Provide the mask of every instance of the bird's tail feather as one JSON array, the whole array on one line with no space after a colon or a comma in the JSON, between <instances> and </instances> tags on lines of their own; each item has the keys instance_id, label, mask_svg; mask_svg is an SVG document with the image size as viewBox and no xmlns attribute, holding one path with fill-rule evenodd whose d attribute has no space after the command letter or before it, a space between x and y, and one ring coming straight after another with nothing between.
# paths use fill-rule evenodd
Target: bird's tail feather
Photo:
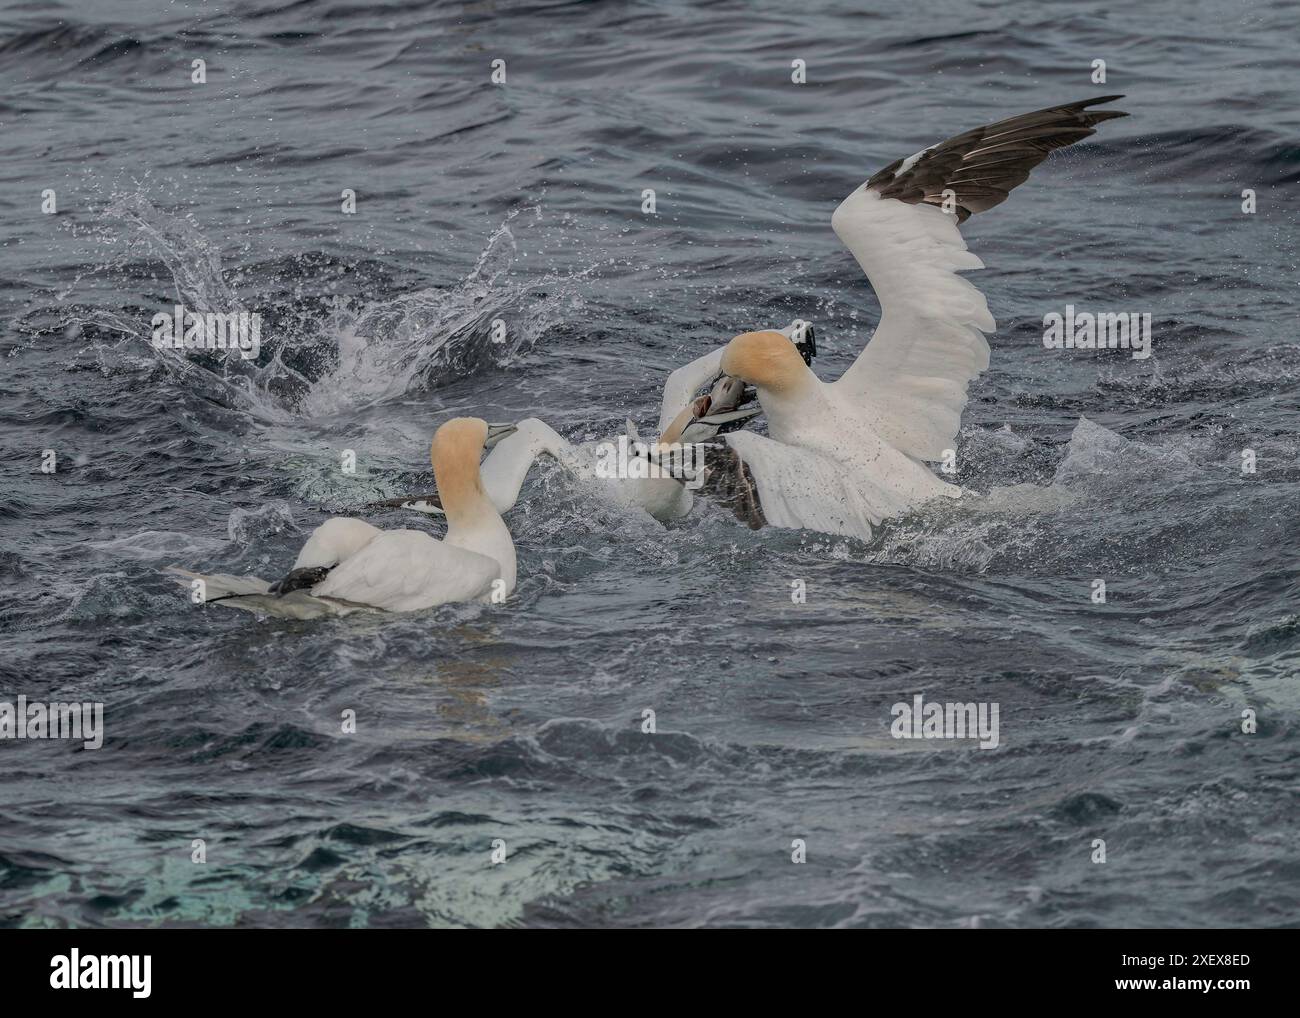
<instances>
[{"instance_id":1,"label":"bird's tail feather","mask_svg":"<svg viewBox=\"0 0 1300 1018\"><path fill-rule=\"evenodd\" d=\"M283 596L269 594L269 582L252 576L239 577L228 574L200 574L171 565L165 571L185 587L193 591L193 582L200 579L203 583L203 603L252 611L283 618L306 619L350 614L355 611L364 610L362 606L313 597L306 589L295 590Z\"/></svg>"}]
</instances>

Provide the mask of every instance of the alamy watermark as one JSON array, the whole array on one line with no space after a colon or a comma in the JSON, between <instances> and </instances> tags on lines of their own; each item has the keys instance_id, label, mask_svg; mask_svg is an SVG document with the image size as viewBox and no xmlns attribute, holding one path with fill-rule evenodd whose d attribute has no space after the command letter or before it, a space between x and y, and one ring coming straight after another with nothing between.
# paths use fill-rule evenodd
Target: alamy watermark
<instances>
[{"instance_id":1,"label":"alamy watermark","mask_svg":"<svg viewBox=\"0 0 1300 1018\"><path fill-rule=\"evenodd\" d=\"M670 478L681 481L687 489L698 489L704 484L704 447L693 444L667 443L645 443L620 435L617 440L599 443L596 447L596 477L604 479L620 478L625 479Z\"/></svg>"},{"instance_id":2,"label":"alamy watermark","mask_svg":"<svg viewBox=\"0 0 1300 1018\"><path fill-rule=\"evenodd\" d=\"M0 700L0 739L62 739L81 740L87 750L101 748L103 740L103 702L28 702L26 695L18 695L16 703Z\"/></svg>"},{"instance_id":3,"label":"alamy watermark","mask_svg":"<svg viewBox=\"0 0 1300 1018\"><path fill-rule=\"evenodd\" d=\"M1043 317L1043 346L1049 349L1130 349L1133 359L1147 359L1151 353L1151 313L1100 312L1096 313L1076 311L1074 304L1066 304L1065 313L1050 312Z\"/></svg>"},{"instance_id":4,"label":"alamy watermark","mask_svg":"<svg viewBox=\"0 0 1300 1018\"><path fill-rule=\"evenodd\" d=\"M180 305L175 305L171 314L160 312L154 315L151 322L153 346L158 349L177 349L211 351L239 350L241 358L248 360L256 359L260 352L261 330L261 314L245 312L220 313L187 311Z\"/></svg>"},{"instance_id":5,"label":"alamy watermark","mask_svg":"<svg viewBox=\"0 0 1300 1018\"><path fill-rule=\"evenodd\" d=\"M151 955L83 955L74 946L67 955L60 954L52 957L50 962L51 972L49 982L51 989L110 989L131 990L133 998L142 999L151 995Z\"/></svg>"},{"instance_id":6,"label":"alamy watermark","mask_svg":"<svg viewBox=\"0 0 1300 1018\"><path fill-rule=\"evenodd\" d=\"M925 703L922 694L916 694L910 704L903 702L895 703L891 709L894 720L889 730L895 739L979 739L980 749L996 749L999 744L999 703Z\"/></svg>"}]
</instances>

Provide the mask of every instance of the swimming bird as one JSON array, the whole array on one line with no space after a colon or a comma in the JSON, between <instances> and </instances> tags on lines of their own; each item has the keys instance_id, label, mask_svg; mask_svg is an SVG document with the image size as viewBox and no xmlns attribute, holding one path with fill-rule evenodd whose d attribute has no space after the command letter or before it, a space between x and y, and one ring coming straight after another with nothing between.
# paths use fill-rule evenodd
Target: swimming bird
<instances>
[{"instance_id":1,"label":"swimming bird","mask_svg":"<svg viewBox=\"0 0 1300 1018\"><path fill-rule=\"evenodd\" d=\"M416 529L381 530L357 518L335 517L317 527L300 551L291 571L277 582L218 574L205 576L172 567L171 572L189 582L203 580L207 602L295 618L341 615L368 608L401 613L417 611L450 602L504 600L516 585L516 555L511 535L485 490L478 461L484 450L515 433L515 425L490 425L479 418L455 418L438 427L431 445L431 460L448 526L442 541Z\"/></svg>"},{"instance_id":2,"label":"swimming bird","mask_svg":"<svg viewBox=\"0 0 1300 1018\"><path fill-rule=\"evenodd\" d=\"M823 382L782 333L764 330L744 333L689 366L695 379L715 371L753 386L767 421L767 437L746 430L725 436L705 448L703 491L727 505L754 529L767 524L870 539L873 527L930 499L961 497L961 489L938 478L925 463L941 459L957 438L969 382L988 367L990 351L984 334L996 328L983 294L957 272L984 267L968 250L957 227L971 215L999 205L1050 152L1094 135L1096 124L1128 114L1087 108L1123 97L1108 96L1043 109L970 130L885 167L846 197L832 215L831 227L862 267L882 306L879 325L864 350L837 381Z\"/></svg>"}]
</instances>

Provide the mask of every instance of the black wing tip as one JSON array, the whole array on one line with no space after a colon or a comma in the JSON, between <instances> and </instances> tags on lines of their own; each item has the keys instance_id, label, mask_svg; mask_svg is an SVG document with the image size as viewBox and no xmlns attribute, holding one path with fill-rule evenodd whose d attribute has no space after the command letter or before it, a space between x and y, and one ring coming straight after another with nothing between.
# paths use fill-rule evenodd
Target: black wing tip
<instances>
[{"instance_id":1,"label":"black wing tip","mask_svg":"<svg viewBox=\"0 0 1300 1018\"><path fill-rule=\"evenodd\" d=\"M918 153L905 173L898 172L904 161L899 159L871 177L863 187L881 195L911 204L940 204L937 195L953 192L956 207L946 210L956 213L959 225L970 216L1000 204L1052 151L1069 146L1094 135L1099 123L1130 115L1120 110L1092 110L1088 108L1123 98L1122 93L1085 99L1032 111L963 132ZM978 179L968 174L979 171ZM971 186L976 179L981 186Z\"/></svg>"},{"instance_id":2,"label":"black wing tip","mask_svg":"<svg viewBox=\"0 0 1300 1018\"><path fill-rule=\"evenodd\" d=\"M312 587L323 580L334 566L323 566L321 567L303 567L294 569L288 574L268 587L268 593L281 597L295 590Z\"/></svg>"},{"instance_id":3,"label":"black wing tip","mask_svg":"<svg viewBox=\"0 0 1300 1018\"><path fill-rule=\"evenodd\" d=\"M1094 111L1088 108L1098 105L1111 102L1125 98L1125 94L1115 94L1081 101L1069 104L1066 108L1076 109L1081 112L1086 111L1086 116L1093 122L1129 116L1129 112L1117 110L1098 110Z\"/></svg>"}]
</instances>

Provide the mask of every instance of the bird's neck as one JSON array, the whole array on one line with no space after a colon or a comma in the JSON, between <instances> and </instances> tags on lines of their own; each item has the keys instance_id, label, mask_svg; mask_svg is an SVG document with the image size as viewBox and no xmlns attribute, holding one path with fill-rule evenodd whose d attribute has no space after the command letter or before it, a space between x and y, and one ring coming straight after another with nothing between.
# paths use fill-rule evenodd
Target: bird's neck
<instances>
[{"instance_id":1,"label":"bird's neck","mask_svg":"<svg viewBox=\"0 0 1300 1018\"><path fill-rule=\"evenodd\" d=\"M472 459L452 456L440 457L435 455L433 470L442 505L449 524L466 524L477 518L487 500L478 462Z\"/></svg>"},{"instance_id":2,"label":"bird's neck","mask_svg":"<svg viewBox=\"0 0 1300 1018\"><path fill-rule=\"evenodd\" d=\"M474 486L468 487L438 485L441 499L449 530L472 530L482 522L490 518L501 519L476 476Z\"/></svg>"},{"instance_id":3,"label":"bird's neck","mask_svg":"<svg viewBox=\"0 0 1300 1018\"><path fill-rule=\"evenodd\" d=\"M667 445L679 442L686 427L694 417L694 401L685 407L680 412L668 425L659 436L658 443L662 445Z\"/></svg>"},{"instance_id":4,"label":"bird's neck","mask_svg":"<svg viewBox=\"0 0 1300 1018\"><path fill-rule=\"evenodd\" d=\"M822 383L809 369L805 372L777 386L756 386L757 395L768 421L769 435L778 440L784 440L782 436L797 431L800 424L818 416L817 409L822 400Z\"/></svg>"},{"instance_id":5,"label":"bird's neck","mask_svg":"<svg viewBox=\"0 0 1300 1018\"><path fill-rule=\"evenodd\" d=\"M523 429L503 440L492 452L481 468L482 485L496 505L508 507L515 503L527 475L537 457L544 453L559 458L568 444L551 429L538 421L534 421L526 434Z\"/></svg>"},{"instance_id":6,"label":"bird's neck","mask_svg":"<svg viewBox=\"0 0 1300 1018\"><path fill-rule=\"evenodd\" d=\"M448 508L444 500L448 525L445 539L448 544L481 554L498 562L501 568L501 578L505 581L507 594L515 586L516 556L512 538L506 525L492 502L480 488L475 497L464 503L459 502Z\"/></svg>"}]
</instances>

